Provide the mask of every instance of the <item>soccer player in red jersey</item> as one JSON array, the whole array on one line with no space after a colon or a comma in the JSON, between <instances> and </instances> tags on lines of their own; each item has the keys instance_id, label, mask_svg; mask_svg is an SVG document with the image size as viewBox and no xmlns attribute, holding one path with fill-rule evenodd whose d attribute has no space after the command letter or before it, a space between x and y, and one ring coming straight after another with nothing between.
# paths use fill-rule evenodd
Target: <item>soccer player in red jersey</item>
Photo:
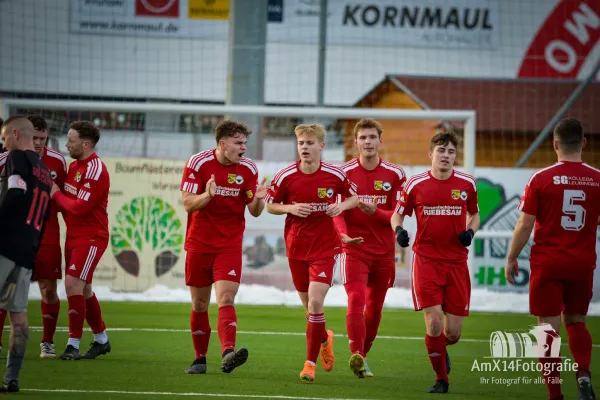
<instances>
[{"instance_id":1,"label":"soccer player in red jersey","mask_svg":"<svg viewBox=\"0 0 600 400\"><path fill-rule=\"evenodd\" d=\"M320 351L322 366L327 372L333 369L335 360L333 350L333 331L325 329L324 299L333 282L335 265L339 259L342 248L340 236L332 219L345 211L355 207L358 203L355 186L348 180L343 170L331 164L321 161L321 152L325 145L325 127L317 124L304 124L296 127L297 144L300 161L281 170L274 176L266 198L268 212L277 215L286 214L284 236L293 282L307 313L308 322L306 331L307 345L306 361L300 375L301 381L314 382L317 357ZM346 198L342 203L337 202L338 194Z\"/></svg>"},{"instance_id":2,"label":"soccer player in red jersey","mask_svg":"<svg viewBox=\"0 0 600 400\"><path fill-rule=\"evenodd\" d=\"M110 177L105 165L96 154L95 148L100 138L100 131L91 121L78 121L71 123L68 133L68 140L66 146L73 161L70 165L64 186L64 194L55 182L51 196L65 220L67 231L65 246L65 286L68 303L69 337L65 352L59 357L64 360L79 359L93 359L100 355L110 352L111 348L107 335L99 303L92 288L92 279L94 271L108 245L109 238L107 209L110 184ZM85 319L93 332L94 340L87 352L83 355L79 355L79 348Z\"/></svg>"},{"instance_id":3,"label":"soccer player in red jersey","mask_svg":"<svg viewBox=\"0 0 600 400\"><path fill-rule=\"evenodd\" d=\"M243 157L246 147L247 138L252 132L243 124L232 121L223 121L215 128L217 145L215 149L201 152L191 157L184 170L181 186L184 207L188 214L188 219L185 244L186 256L185 273L186 285L190 287L192 302L190 324L196 360L184 371L189 374L205 374L207 369L206 357L211 331L208 313L212 286L214 282L218 311L218 333L221 344L222 361L221 370L227 374L246 362L249 353L245 347L235 351L237 323L234 300L239 288L242 272L242 242L245 225L245 210L247 206L251 215L258 217L263 212L266 192L265 180L258 185L258 169L250 159Z\"/></svg>"},{"instance_id":4,"label":"soccer player in red jersey","mask_svg":"<svg viewBox=\"0 0 600 400\"><path fill-rule=\"evenodd\" d=\"M360 156L341 166L349 180L358 187L359 207L347 211L334 219L342 239L344 252L341 257L340 273L348 298L348 308L346 318L346 326L352 355L350 359L350 368L358 378L373 376L366 363L366 357L376 337L382 314L382 309L388 288L393 286L395 279L395 236L390 230L390 220L406 179L403 169L380 158L379 151L383 129L377 121L371 118L360 120L354 128L355 142L359 149Z\"/></svg>"},{"instance_id":5,"label":"soccer player in red jersey","mask_svg":"<svg viewBox=\"0 0 600 400\"><path fill-rule=\"evenodd\" d=\"M34 263L33 280L38 282L42 298L41 307L43 319L43 333L40 348L40 358L56 358L53 340L60 308L60 304L57 292L57 280L62 278L61 262L60 231L56 207L50 203L50 219L46 222L41 244L36 256ZM33 138L35 152L49 169L53 180L59 187L63 187L66 175L66 162L62 154L47 147L48 129L46 121L39 115L31 115L27 117L34 127L35 134ZM5 322L6 310L0 310L0 343L2 336L2 332ZM3 153L0 157L0 174L3 169L6 158Z\"/></svg>"},{"instance_id":6,"label":"soccer player in red jersey","mask_svg":"<svg viewBox=\"0 0 600 400\"><path fill-rule=\"evenodd\" d=\"M413 247L412 292L415 311L423 309L426 327L425 343L429 358L436 375L436 383L427 391L431 393L448 393L450 364L446 346L457 343L460 337L464 317L469 315L471 287L467 262L468 248L480 224L476 182L472 176L453 169L456 157L457 139L453 133L439 133L431 139L429 155L432 160L432 170L411 177L405 184L391 222L398 243L403 247L409 247L408 233L402 226L405 217L416 213L417 231Z\"/></svg>"},{"instance_id":7,"label":"soccer player in red jersey","mask_svg":"<svg viewBox=\"0 0 600 400\"><path fill-rule=\"evenodd\" d=\"M594 270L596 266L596 250L597 230L600 214L600 171L582 162L582 151L586 143L581 123L572 117L559 122L554 130L554 149L557 154L558 162L533 174L528 182L518 208L522 212L514 232L505 270L507 281L514 283L513 274L518 277L518 257L527 243L534 228L534 241L530 255L530 268L529 305L531 314L537 316L539 325L551 325L553 329L546 337L546 343L537 343L551 347L551 341L558 337L562 316L568 337L568 344L578 368L576 375L579 389L579 399L595 399L590 378L590 365L592 350L592 339L586 325L586 316L593 292ZM560 371L557 366L561 361L559 355L547 352L539 357L543 367L543 376L551 399L562 399L560 380Z\"/></svg>"}]
</instances>

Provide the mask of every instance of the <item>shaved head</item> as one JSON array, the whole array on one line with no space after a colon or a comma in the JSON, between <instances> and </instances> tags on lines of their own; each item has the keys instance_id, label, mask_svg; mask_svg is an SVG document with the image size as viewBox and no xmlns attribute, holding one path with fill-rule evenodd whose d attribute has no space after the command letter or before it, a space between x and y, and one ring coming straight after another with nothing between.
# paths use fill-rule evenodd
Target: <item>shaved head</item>
<instances>
[{"instance_id":1,"label":"shaved head","mask_svg":"<svg viewBox=\"0 0 600 400\"><path fill-rule=\"evenodd\" d=\"M8 151L17 150L33 150L33 139L35 132L33 125L26 116L14 116L7 119L3 124L0 133L5 146Z\"/></svg>"}]
</instances>

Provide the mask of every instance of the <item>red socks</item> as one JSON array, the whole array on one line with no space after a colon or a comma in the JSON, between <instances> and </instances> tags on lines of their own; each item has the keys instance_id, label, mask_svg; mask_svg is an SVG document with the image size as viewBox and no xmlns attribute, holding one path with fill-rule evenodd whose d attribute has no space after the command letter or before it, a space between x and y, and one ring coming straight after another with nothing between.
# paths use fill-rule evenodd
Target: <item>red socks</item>
<instances>
[{"instance_id":1,"label":"red socks","mask_svg":"<svg viewBox=\"0 0 600 400\"><path fill-rule=\"evenodd\" d=\"M85 318L93 333L98 334L104 332L106 329L102 316L101 309L98 301L94 293L92 297L88 298L85 302L86 311Z\"/></svg>"},{"instance_id":2,"label":"red socks","mask_svg":"<svg viewBox=\"0 0 600 400\"><path fill-rule=\"evenodd\" d=\"M7 310L1 309L0 310L0 344L2 340L2 336L4 328L7 315Z\"/></svg>"},{"instance_id":3,"label":"red socks","mask_svg":"<svg viewBox=\"0 0 600 400\"><path fill-rule=\"evenodd\" d=\"M573 356L574 360L578 365L577 378L582 374L590 375L589 371L590 367L592 350L592 339L585 323L579 321L578 323L570 324L566 326L569 347Z\"/></svg>"},{"instance_id":4,"label":"red socks","mask_svg":"<svg viewBox=\"0 0 600 400\"><path fill-rule=\"evenodd\" d=\"M86 313L86 302L83 295L76 295L72 296L68 296L68 310L69 332L69 338L77 339L81 339L83 333L83 329Z\"/></svg>"},{"instance_id":5,"label":"red socks","mask_svg":"<svg viewBox=\"0 0 600 400\"><path fill-rule=\"evenodd\" d=\"M224 306L219 308L218 317L218 333L221 344L221 355L228 349L234 350L235 348L237 325L237 319L234 306Z\"/></svg>"},{"instance_id":6,"label":"red socks","mask_svg":"<svg viewBox=\"0 0 600 400\"><path fill-rule=\"evenodd\" d=\"M318 314L309 314L309 317L306 331L307 345L307 351L306 360L316 364L320 349L322 343L327 340L323 333L325 330L325 318L323 313Z\"/></svg>"},{"instance_id":7,"label":"red socks","mask_svg":"<svg viewBox=\"0 0 600 400\"><path fill-rule=\"evenodd\" d=\"M364 316L366 328L366 333L364 345L364 352L366 356L370 350L377 335L382 315L382 311L388 287L387 288L387 280L384 286L377 286L367 287L366 298L366 307Z\"/></svg>"},{"instance_id":8,"label":"red socks","mask_svg":"<svg viewBox=\"0 0 600 400\"><path fill-rule=\"evenodd\" d=\"M448 377L446 367L446 349L445 336L441 335L436 337L426 335L425 340L426 347L431 364L436 374L436 379L448 381Z\"/></svg>"},{"instance_id":9,"label":"red socks","mask_svg":"<svg viewBox=\"0 0 600 400\"><path fill-rule=\"evenodd\" d=\"M41 342L53 342L53 337L55 333L59 314L60 306L60 301L54 304L48 304L41 301L41 309L43 320L43 333Z\"/></svg>"},{"instance_id":10,"label":"red socks","mask_svg":"<svg viewBox=\"0 0 600 400\"><path fill-rule=\"evenodd\" d=\"M195 359L199 359L205 357L207 352L210 338L211 330L209 319L207 311L203 312L197 312L192 310L190 317L190 324L195 355Z\"/></svg>"},{"instance_id":11,"label":"red socks","mask_svg":"<svg viewBox=\"0 0 600 400\"><path fill-rule=\"evenodd\" d=\"M364 358L365 354L364 347L365 343L366 331L365 318L363 314L365 305L366 287L364 283L357 282L353 282L344 285L348 298L348 306L346 318L346 326L348 335L350 350L351 354L360 353Z\"/></svg>"}]
</instances>

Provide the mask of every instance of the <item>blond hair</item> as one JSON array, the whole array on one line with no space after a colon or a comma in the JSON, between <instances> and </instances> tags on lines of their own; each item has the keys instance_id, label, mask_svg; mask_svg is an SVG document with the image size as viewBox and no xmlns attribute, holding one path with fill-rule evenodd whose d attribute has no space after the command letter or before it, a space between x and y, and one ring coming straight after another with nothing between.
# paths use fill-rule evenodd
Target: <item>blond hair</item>
<instances>
[{"instance_id":1,"label":"blond hair","mask_svg":"<svg viewBox=\"0 0 600 400\"><path fill-rule=\"evenodd\" d=\"M379 122L372 118L364 118L366 119L361 119L355 126L353 131L355 138L356 139L359 132L364 129L368 129L373 128L377 130L379 138L380 137L382 136L383 130L382 126Z\"/></svg>"},{"instance_id":2,"label":"blond hair","mask_svg":"<svg viewBox=\"0 0 600 400\"><path fill-rule=\"evenodd\" d=\"M324 126L320 124L301 124L296 127L294 131L297 137L303 134L311 135L315 136L318 142L324 143L326 135L326 130Z\"/></svg>"}]
</instances>

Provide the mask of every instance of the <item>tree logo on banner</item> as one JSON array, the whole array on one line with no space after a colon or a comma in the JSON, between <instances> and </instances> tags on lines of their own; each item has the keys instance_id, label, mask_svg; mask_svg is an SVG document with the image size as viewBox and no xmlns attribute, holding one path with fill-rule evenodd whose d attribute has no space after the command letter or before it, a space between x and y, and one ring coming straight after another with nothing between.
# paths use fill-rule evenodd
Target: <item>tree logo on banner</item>
<instances>
[{"instance_id":1,"label":"tree logo on banner","mask_svg":"<svg viewBox=\"0 0 600 400\"><path fill-rule=\"evenodd\" d=\"M181 254L184 236L182 230L182 224L173 207L165 201L157 197L151 196L135 197L116 213L116 220L112 226L111 239L112 251L120 266L128 273L134 276L138 276L140 271L140 258L153 260L157 277L161 276L170 270L177 262Z\"/></svg>"}]
</instances>

